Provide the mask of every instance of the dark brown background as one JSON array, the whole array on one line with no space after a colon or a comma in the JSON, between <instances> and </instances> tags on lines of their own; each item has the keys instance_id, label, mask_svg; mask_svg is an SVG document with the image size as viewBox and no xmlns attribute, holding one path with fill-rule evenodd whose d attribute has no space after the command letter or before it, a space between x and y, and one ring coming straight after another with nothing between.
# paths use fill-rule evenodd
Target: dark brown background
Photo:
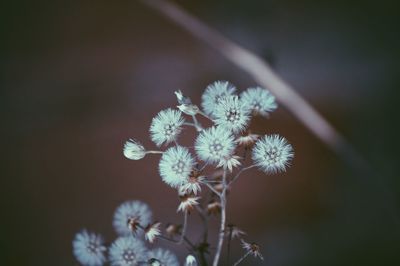
<instances>
[{"instance_id":1,"label":"dark brown background","mask_svg":"<svg viewBox=\"0 0 400 266\"><path fill-rule=\"evenodd\" d=\"M154 147L147 137L151 118L161 109L175 105L174 90L181 89L199 103L202 91L208 83L220 79L230 80L240 88L256 85L250 77L233 66L216 52L135 1L54 1L49 3L33 1L9 1L1 5L1 100L2 208L0 238L1 265L75 265L70 244L74 234L83 227L103 233L109 241L114 237L111 225L112 214L116 206L126 199L142 199L150 204L158 220L179 222L180 218L175 212L177 203L174 191L163 184L157 173L157 157L150 157L138 162L127 161L122 154L122 145L127 138L136 137L149 147ZM269 120L255 119L253 126L257 132L281 133L294 145L296 153L293 165L285 175L265 176L255 171L244 176L237 184L230 197L228 219L248 232L248 240L260 243L266 261L262 264L250 258L245 265L399 265L399 247L398 198L400 191L397 171L398 147L398 119L399 51L397 8L391 1L225 1L178 1L181 5L232 39L261 55L272 64L277 71L338 128L365 158L371 170L366 174L358 171L327 149L282 107ZM195 234L198 224L196 216L191 216L191 232ZM182 138L190 139L190 132Z\"/></svg>"}]
</instances>

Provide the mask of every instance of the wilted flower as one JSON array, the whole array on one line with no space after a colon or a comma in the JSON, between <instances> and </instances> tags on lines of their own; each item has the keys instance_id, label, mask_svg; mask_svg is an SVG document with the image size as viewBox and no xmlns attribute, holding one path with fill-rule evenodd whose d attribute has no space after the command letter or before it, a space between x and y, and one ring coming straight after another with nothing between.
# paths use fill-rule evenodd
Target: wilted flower
<instances>
[{"instance_id":1,"label":"wilted flower","mask_svg":"<svg viewBox=\"0 0 400 266\"><path fill-rule=\"evenodd\" d=\"M118 234L122 236L129 235L137 229L138 225L143 226L150 223L152 215L151 211L147 204L140 201L128 201L120 205L116 210L114 215L113 224L114 228Z\"/></svg>"},{"instance_id":2,"label":"wilted flower","mask_svg":"<svg viewBox=\"0 0 400 266\"><path fill-rule=\"evenodd\" d=\"M219 104L217 105L213 114L215 118L214 122L218 125L226 129L236 133L243 131L247 126L250 119L250 109L236 96L228 96L221 99Z\"/></svg>"},{"instance_id":3,"label":"wilted flower","mask_svg":"<svg viewBox=\"0 0 400 266\"><path fill-rule=\"evenodd\" d=\"M154 260L159 262L161 264L157 264L157 265L164 266L179 266L179 262L178 259L175 254L168 250L161 248L157 248L152 250L148 253L149 260Z\"/></svg>"},{"instance_id":4,"label":"wilted flower","mask_svg":"<svg viewBox=\"0 0 400 266\"><path fill-rule=\"evenodd\" d=\"M197 200L201 198L190 195L184 195L180 197L181 202L178 207L177 212L181 211L184 212L190 212L192 209L193 211L194 206L199 204Z\"/></svg>"},{"instance_id":5,"label":"wilted flower","mask_svg":"<svg viewBox=\"0 0 400 266\"><path fill-rule=\"evenodd\" d=\"M235 155L233 155L229 157L222 158L218 164L217 167L224 167L222 168L227 169L231 172L232 172L233 168L238 166L241 165L241 164L238 159L240 159L240 157Z\"/></svg>"},{"instance_id":6,"label":"wilted flower","mask_svg":"<svg viewBox=\"0 0 400 266\"><path fill-rule=\"evenodd\" d=\"M134 139L130 139L124 143L123 153L126 158L133 160L139 160L143 158L146 154L146 152L145 148L141 145L142 144Z\"/></svg>"},{"instance_id":7,"label":"wilted flower","mask_svg":"<svg viewBox=\"0 0 400 266\"><path fill-rule=\"evenodd\" d=\"M277 108L277 104L275 100L275 97L267 90L260 87L256 87L254 88L250 88L245 91L241 93L241 99L246 106L253 111L254 114L258 114L262 116L267 117L269 113L273 111Z\"/></svg>"},{"instance_id":8,"label":"wilted flower","mask_svg":"<svg viewBox=\"0 0 400 266\"><path fill-rule=\"evenodd\" d=\"M246 147L249 147L253 145L260 136L261 135L255 134L253 134L249 133L249 134L241 136L236 139L236 143L239 145Z\"/></svg>"},{"instance_id":9,"label":"wilted flower","mask_svg":"<svg viewBox=\"0 0 400 266\"><path fill-rule=\"evenodd\" d=\"M177 95L178 103L181 104L177 106L180 111L186 114L191 115L195 115L200 111L198 107L191 102L190 98L183 96L182 92L179 90L180 91L175 91L176 97Z\"/></svg>"},{"instance_id":10,"label":"wilted flower","mask_svg":"<svg viewBox=\"0 0 400 266\"><path fill-rule=\"evenodd\" d=\"M186 257L185 266L197 266L197 262L194 256L193 255L189 255Z\"/></svg>"},{"instance_id":11,"label":"wilted flower","mask_svg":"<svg viewBox=\"0 0 400 266\"><path fill-rule=\"evenodd\" d=\"M208 115L212 117L214 117L214 113L222 98L231 95L235 92L235 86L232 84L226 81L217 81L207 86L202 96L202 105L204 112Z\"/></svg>"},{"instance_id":12,"label":"wilted flower","mask_svg":"<svg viewBox=\"0 0 400 266\"><path fill-rule=\"evenodd\" d=\"M180 187L179 190L179 194L183 195L186 194L190 194L192 193L196 195L200 192L201 192L201 188L200 183L206 178L203 176L199 176L197 171L192 171L192 172L187 182Z\"/></svg>"},{"instance_id":13,"label":"wilted flower","mask_svg":"<svg viewBox=\"0 0 400 266\"><path fill-rule=\"evenodd\" d=\"M188 149L180 146L176 146L170 148L164 152L161 158L159 165L159 171L163 181L170 186L174 188L178 188L185 184L189 181L189 177L192 171L194 164L194 160L190 153Z\"/></svg>"},{"instance_id":14,"label":"wilted flower","mask_svg":"<svg viewBox=\"0 0 400 266\"><path fill-rule=\"evenodd\" d=\"M212 127L202 131L198 136L195 143L195 148L199 158L204 161L210 163L214 163L219 164L222 160L226 158L230 158L234 151L236 147L232 134L227 130L223 128L219 127Z\"/></svg>"},{"instance_id":15,"label":"wilted flower","mask_svg":"<svg viewBox=\"0 0 400 266\"><path fill-rule=\"evenodd\" d=\"M111 266L135 266L140 265L139 263L146 261L147 257L147 250L141 240L128 236L126 237L120 237L115 241L113 243L110 248L109 255Z\"/></svg>"},{"instance_id":16,"label":"wilted flower","mask_svg":"<svg viewBox=\"0 0 400 266\"><path fill-rule=\"evenodd\" d=\"M255 243L248 243L243 240L241 240L243 249L244 249L255 257L257 258L257 257L261 259L261 260L265 260L260 252L260 247Z\"/></svg>"},{"instance_id":17,"label":"wilted flower","mask_svg":"<svg viewBox=\"0 0 400 266\"><path fill-rule=\"evenodd\" d=\"M243 235L246 235L246 233L236 226L231 224L230 223L227 227L226 234L227 235L231 237L232 239L235 238L240 238L240 240Z\"/></svg>"},{"instance_id":18,"label":"wilted flower","mask_svg":"<svg viewBox=\"0 0 400 266\"><path fill-rule=\"evenodd\" d=\"M170 237L172 237L179 234L182 226L181 225L173 224L167 224L166 229L165 228L166 234Z\"/></svg>"},{"instance_id":19,"label":"wilted flower","mask_svg":"<svg viewBox=\"0 0 400 266\"><path fill-rule=\"evenodd\" d=\"M160 235L161 235L161 231L160 228L161 224L160 222L156 222L152 224L150 224L144 228L145 235L145 239L151 243L154 243L155 239Z\"/></svg>"},{"instance_id":20,"label":"wilted flower","mask_svg":"<svg viewBox=\"0 0 400 266\"><path fill-rule=\"evenodd\" d=\"M221 205L219 201L212 200L208 203L207 208L208 215L209 214L213 214L215 215L220 213L221 211Z\"/></svg>"},{"instance_id":21,"label":"wilted flower","mask_svg":"<svg viewBox=\"0 0 400 266\"><path fill-rule=\"evenodd\" d=\"M75 256L79 263L85 266L101 266L106 262L106 258L104 254L106 250L103 239L100 235L88 232L87 230L82 230L81 232L77 233L73 242L73 252Z\"/></svg>"},{"instance_id":22,"label":"wilted flower","mask_svg":"<svg viewBox=\"0 0 400 266\"><path fill-rule=\"evenodd\" d=\"M253 149L252 154L252 158L256 165L263 171L267 173L275 173L285 171L290 162L294 155L292 146L287 142L285 138L275 134L276 135L267 135L257 141Z\"/></svg>"},{"instance_id":23,"label":"wilted flower","mask_svg":"<svg viewBox=\"0 0 400 266\"><path fill-rule=\"evenodd\" d=\"M168 109L160 111L157 116L153 118L150 129L151 137L152 141L158 146L160 146L164 143L168 144L176 140L181 131L181 127L184 123L184 119L182 116L180 111L169 108Z\"/></svg>"}]
</instances>

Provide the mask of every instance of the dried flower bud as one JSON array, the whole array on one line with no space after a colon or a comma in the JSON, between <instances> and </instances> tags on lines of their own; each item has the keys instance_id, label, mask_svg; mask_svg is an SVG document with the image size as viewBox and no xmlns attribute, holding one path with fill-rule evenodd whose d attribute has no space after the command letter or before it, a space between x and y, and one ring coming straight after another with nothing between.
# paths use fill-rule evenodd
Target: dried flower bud
<instances>
[{"instance_id":1,"label":"dried flower bud","mask_svg":"<svg viewBox=\"0 0 400 266\"><path fill-rule=\"evenodd\" d=\"M175 91L175 92L178 102L180 105L177 106L180 111L186 114L191 115L195 115L200 111L198 107L191 102L190 98L187 97L183 95L181 91L179 90L180 91Z\"/></svg>"},{"instance_id":2,"label":"dried flower bud","mask_svg":"<svg viewBox=\"0 0 400 266\"><path fill-rule=\"evenodd\" d=\"M226 235L232 239L237 238L242 239L240 238L244 235L248 235L246 233L236 226L232 224L228 224L230 225L227 225Z\"/></svg>"},{"instance_id":3,"label":"dried flower bud","mask_svg":"<svg viewBox=\"0 0 400 266\"><path fill-rule=\"evenodd\" d=\"M201 182L206 178L203 176L199 176L199 173L196 171L192 171L188 179L188 181L179 188L179 194L182 195L194 193L192 194L197 195L201 190L200 182Z\"/></svg>"},{"instance_id":4,"label":"dried flower bud","mask_svg":"<svg viewBox=\"0 0 400 266\"><path fill-rule=\"evenodd\" d=\"M171 224L167 224L166 228L165 231L166 229L166 234L170 237L172 237L179 234L182 226L181 225Z\"/></svg>"},{"instance_id":5,"label":"dried flower bud","mask_svg":"<svg viewBox=\"0 0 400 266\"><path fill-rule=\"evenodd\" d=\"M223 167L224 170L228 169L231 173L233 169L233 168L238 166L241 165L241 164L238 159L241 157L234 155L231 156L222 158L219 162L217 166L218 167Z\"/></svg>"},{"instance_id":6,"label":"dried flower bud","mask_svg":"<svg viewBox=\"0 0 400 266\"><path fill-rule=\"evenodd\" d=\"M130 139L124 143L123 153L126 158L133 160L139 160L143 158L146 154L146 151L142 144L134 139Z\"/></svg>"},{"instance_id":7,"label":"dried flower bud","mask_svg":"<svg viewBox=\"0 0 400 266\"><path fill-rule=\"evenodd\" d=\"M260 136L261 135L255 134L251 134L249 131L249 134L241 136L236 139L236 143L241 146L247 147L251 147L257 140Z\"/></svg>"},{"instance_id":8,"label":"dried flower bud","mask_svg":"<svg viewBox=\"0 0 400 266\"><path fill-rule=\"evenodd\" d=\"M131 217L129 218L128 218L127 222L128 228L129 228L131 232L136 233L139 227L140 227L139 218L137 217Z\"/></svg>"},{"instance_id":9,"label":"dried flower bud","mask_svg":"<svg viewBox=\"0 0 400 266\"><path fill-rule=\"evenodd\" d=\"M181 203L179 205L177 212L181 211L184 212L190 212L192 209L193 211L194 206L199 204L197 200L201 198L200 197L196 197L192 195L182 195L184 196L180 196Z\"/></svg>"},{"instance_id":10,"label":"dried flower bud","mask_svg":"<svg viewBox=\"0 0 400 266\"><path fill-rule=\"evenodd\" d=\"M160 227L161 223L157 222L150 224L144 229L145 233L145 239L151 243L155 243L154 242L157 236L161 235L161 232Z\"/></svg>"},{"instance_id":11,"label":"dried flower bud","mask_svg":"<svg viewBox=\"0 0 400 266\"><path fill-rule=\"evenodd\" d=\"M243 249L244 249L255 257L257 258L257 257L261 259L261 260L265 260L260 252L260 248L258 244L254 243L248 243L243 240L241 240Z\"/></svg>"},{"instance_id":12,"label":"dried flower bud","mask_svg":"<svg viewBox=\"0 0 400 266\"><path fill-rule=\"evenodd\" d=\"M185 266L197 266L197 262L194 256L193 255L189 255L186 257Z\"/></svg>"},{"instance_id":13,"label":"dried flower bud","mask_svg":"<svg viewBox=\"0 0 400 266\"><path fill-rule=\"evenodd\" d=\"M220 213L221 211L221 206L220 202L213 200L207 205L207 210L208 214L211 214L216 215Z\"/></svg>"}]
</instances>

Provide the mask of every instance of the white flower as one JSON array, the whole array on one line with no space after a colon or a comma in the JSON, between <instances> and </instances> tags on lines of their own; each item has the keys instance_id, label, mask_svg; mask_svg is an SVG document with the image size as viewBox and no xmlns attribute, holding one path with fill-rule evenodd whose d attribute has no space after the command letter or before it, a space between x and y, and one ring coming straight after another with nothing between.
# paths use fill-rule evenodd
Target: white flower
<instances>
[{"instance_id":1,"label":"white flower","mask_svg":"<svg viewBox=\"0 0 400 266\"><path fill-rule=\"evenodd\" d=\"M164 143L168 144L176 140L181 131L181 127L184 122L184 118L182 116L180 111L169 108L168 109L160 111L157 116L153 118L150 129L151 137L152 141L158 146L160 146Z\"/></svg>"},{"instance_id":2,"label":"white flower","mask_svg":"<svg viewBox=\"0 0 400 266\"><path fill-rule=\"evenodd\" d=\"M186 114L191 115L195 115L200 111L198 107L191 102L190 98L184 96L180 90L179 91L175 91L176 96L179 104L181 105L177 106L180 111Z\"/></svg>"},{"instance_id":3,"label":"white flower","mask_svg":"<svg viewBox=\"0 0 400 266\"><path fill-rule=\"evenodd\" d=\"M222 159L221 160L218 164L217 167L221 167L221 165L224 169L228 169L231 173L233 169L233 168L238 166L241 165L241 164L238 159L241 157L234 155L230 157L226 157Z\"/></svg>"},{"instance_id":4,"label":"white flower","mask_svg":"<svg viewBox=\"0 0 400 266\"><path fill-rule=\"evenodd\" d=\"M236 133L243 131L247 126L250 119L250 109L236 96L226 96L221 99L219 104L215 107L214 116L215 117L214 122L218 125L223 127Z\"/></svg>"},{"instance_id":5,"label":"white flower","mask_svg":"<svg viewBox=\"0 0 400 266\"><path fill-rule=\"evenodd\" d=\"M235 150L236 146L234 139L230 131L220 127L212 127L202 131L197 138L195 143L195 147L197 154L200 159L209 163L220 163L223 159L230 158Z\"/></svg>"},{"instance_id":6,"label":"white flower","mask_svg":"<svg viewBox=\"0 0 400 266\"><path fill-rule=\"evenodd\" d=\"M206 178L203 176L190 176L187 183L183 184L179 189L179 194L188 194L192 193L196 195L200 192L201 192L201 188L200 183Z\"/></svg>"},{"instance_id":7,"label":"white flower","mask_svg":"<svg viewBox=\"0 0 400 266\"><path fill-rule=\"evenodd\" d=\"M177 188L186 183L187 183L193 167L195 162L188 149L180 146L176 146L170 148L164 152L161 158L159 165L159 171L163 181L170 186L174 188Z\"/></svg>"},{"instance_id":8,"label":"white flower","mask_svg":"<svg viewBox=\"0 0 400 266\"><path fill-rule=\"evenodd\" d=\"M77 233L73 242L73 252L75 257L79 262L81 264L85 266L101 266L106 262L106 258L104 254L106 250L102 236L86 231L87 230L82 230L81 232Z\"/></svg>"},{"instance_id":9,"label":"white flower","mask_svg":"<svg viewBox=\"0 0 400 266\"><path fill-rule=\"evenodd\" d=\"M161 231L160 229L161 223L157 222L156 223L150 224L144 229L145 233L145 239L151 243L155 243L154 242L156 238L157 237L161 235Z\"/></svg>"},{"instance_id":10,"label":"white flower","mask_svg":"<svg viewBox=\"0 0 400 266\"><path fill-rule=\"evenodd\" d=\"M197 262L194 256L192 255L188 255L186 258L185 266L197 266Z\"/></svg>"},{"instance_id":11,"label":"white flower","mask_svg":"<svg viewBox=\"0 0 400 266\"><path fill-rule=\"evenodd\" d=\"M169 250L161 248L157 248L152 250L148 253L148 256L149 260L156 260L161 264L157 264L157 265L164 266L179 266L179 262L177 256Z\"/></svg>"},{"instance_id":12,"label":"white flower","mask_svg":"<svg viewBox=\"0 0 400 266\"><path fill-rule=\"evenodd\" d=\"M294 155L292 146L286 141L286 139L275 134L276 135L267 135L257 141L253 149L252 154L252 158L256 165L263 171L267 173L276 173L285 171L290 162Z\"/></svg>"},{"instance_id":13,"label":"white flower","mask_svg":"<svg viewBox=\"0 0 400 266\"><path fill-rule=\"evenodd\" d=\"M249 253L253 255L253 256L257 258L257 257L261 259L261 260L265 260L260 252L260 247L255 243L248 243L243 240L241 240L243 249L244 249Z\"/></svg>"},{"instance_id":14,"label":"white flower","mask_svg":"<svg viewBox=\"0 0 400 266\"><path fill-rule=\"evenodd\" d=\"M111 266L137 266L141 264L146 261L148 252L141 240L134 238L130 236L120 237L111 245L109 253L109 257Z\"/></svg>"},{"instance_id":15,"label":"white flower","mask_svg":"<svg viewBox=\"0 0 400 266\"><path fill-rule=\"evenodd\" d=\"M277 104L274 96L267 90L260 87L256 87L254 88L250 88L245 91L241 93L241 99L246 106L253 111L253 113L257 115L258 114L262 116L267 117L269 113L273 111L277 108Z\"/></svg>"},{"instance_id":16,"label":"white flower","mask_svg":"<svg viewBox=\"0 0 400 266\"><path fill-rule=\"evenodd\" d=\"M199 204L198 201L201 198L199 197L195 197L191 195L185 195L180 197L181 201L181 202L178 207L177 212L181 211L184 212L190 212L194 207L194 206Z\"/></svg>"},{"instance_id":17,"label":"white flower","mask_svg":"<svg viewBox=\"0 0 400 266\"><path fill-rule=\"evenodd\" d=\"M150 223L152 215L151 211L148 205L140 201L128 201L120 205L116 210L114 215L113 224L115 230L119 235L123 236L130 235L136 228L137 224L144 226Z\"/></svg>"},{"instance_id":18,"label":"white flower","mask_svg":"<svg viewBox=\"0 0 400 266\"><path fill-rule=\"evenodd\" d=\"M124 143L123 153L126 158L133 160L138 160L142 159L146 154L146 151L142 144L134 139L130 139Z\"/></svg>"},{"instance_id":19,"label":"white flower","mask_svg":"<svg viewBox=\"0 0 400 266\"><path fill-rule=\"evenodd\" d=\"M207 86L202 96L202 106L206 114L212 117L214 116L214 113L216 108L219 104L222 98L231 95L235 92L235 86L230 83L226 81L217 81Z\"/></svg>"}]
</instances>

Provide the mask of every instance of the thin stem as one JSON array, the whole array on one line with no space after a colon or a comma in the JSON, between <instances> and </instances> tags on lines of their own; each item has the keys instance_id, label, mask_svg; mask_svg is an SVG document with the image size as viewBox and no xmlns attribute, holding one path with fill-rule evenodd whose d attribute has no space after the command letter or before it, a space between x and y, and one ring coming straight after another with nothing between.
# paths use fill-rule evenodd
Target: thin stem
<instances>
[{"instance_id":1,"label":"thin stem","mask_svg":"<svg viewBox=\"0 0 400 266\"><path fill-rule=\"evenodd\" d=\"M200 124L195 116L196 115L192 115L192 118L198 132L202 131L203 129L202 125Z\"/></svg>"},{"instance_id":2,"label":"thin stem","mask_svg":"<svg viewBox=\"0 0 400 266\"><path fill-rule=\"evenodd\" d=\"M243 255L239 260L235 262L233 266L236 266L240 264L251 252L252 251L249 251Z\"/></svg>"},{"instance_id":3,"label":"thin stem","mask_svg":"<svg viewBox=\"0 0 400 266\"><path fill-rule=\"evenodd\" d=\"M243 172L247 170L255 167L257 165L251 165L247 167L244 167L241 169L240 170L232 179L229 184L230 185L232 185L239 177Z\"/></svg>"},{"instance_id":4,"label":"thin stem","mask_svg":"<svg viewBox=\"0 0 400 266\"><path fill-rule=\"evenodd\" d=\"M218 264L223 244L225 230L226 216L226 194L227 186L226 177L227 173L224 169L223 176L223 189L222 193L220 197L221 203L221 222L220 226L219 237L216 254L215 255L213 263L213 266L218 266Z\"/></svg>"},{"instance_id":5,"label":"thin stem","mask_svg":"<svg viewBox=\"0 0 400 266\"><path fill-rule=\"evenodd\" d=\"M186 210L184 213L184 221L183 228L181 233L181 237L179 241L178 240L178 244L182 244L183 240L184 241L187 228L187 225L188 213Z\"/></svg>"},{"instance_id":6,"label":"thin stem","mask_svg":"<svg viewBox=\"0 0 400 266\"><path fill-rule=\"evenodd\" d=\"M233 227L228 225L229 227L229 232L227 246L227 265L229 265L230 259L230 251L232 236Z\"/></svg>"},{"instance_id":7,"label":"thin stem","mask_svg":"<svg viewBox=\"0 0 400 266\"><path fill-rule=\"evenodd\" d=\"M200 181L201 184L204 184L213 192L219 197L221 198L221 193L220 193L216 190L206 181Z\"/></svg>"},{"instance_id":8,"label":"thin stem","mask_svg":"<svg viewBox=\"0 0 400 266\"><path fill-rule=\"evenodd\" d=\"M146 154L163 154L163 151L146 151Z\"/></svg>"},{"instance_id":9,"label":"thin stem","mask_svg":"<svg viewBox=\"0 0 400 266\"><path fill-rule=\"evenodd\" d=\"M195 127L198 132L203 130L203 128L202 127L195 124L196 123L184 122L183 125L185 125Z\"/></svg>"},{"instance_id":10,"label":"thin stem","mask_svg":"<svg viewBox=\"0 0 400 266\"><path fill-rule=\"evenodd\" d=\"M196 205L195 206L195 207L203 223L204 230L203 237L203 242L206 243L208 238L208 219L206 215L205 216L204 211L200 206Z\"/></svg>"}]
</instances>

